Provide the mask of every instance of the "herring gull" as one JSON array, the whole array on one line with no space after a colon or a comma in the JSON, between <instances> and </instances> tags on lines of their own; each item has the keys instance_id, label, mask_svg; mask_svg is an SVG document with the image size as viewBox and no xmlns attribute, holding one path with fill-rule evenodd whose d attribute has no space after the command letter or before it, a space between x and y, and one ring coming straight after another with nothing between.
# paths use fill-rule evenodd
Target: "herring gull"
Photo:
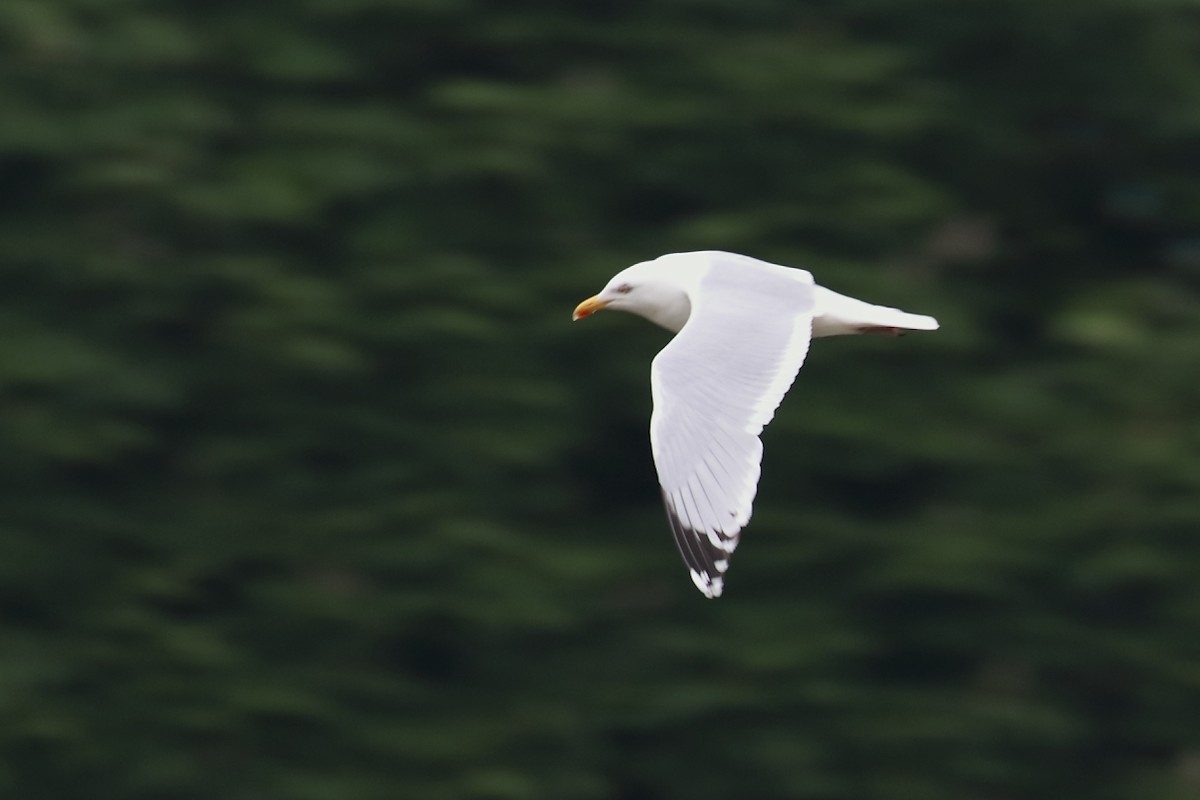
<instances>
[{"instance_id":1,"label":"herring gull","mask_svg":"<svg viewBox=\"0 0 1200 800\"><path fill-rule=\"evenodd\" d=\"M668 518L677 545L697 588L709 599L721 596L730 558L750 517L760 474L762 446L759 436L794 380L814 337L869 333L899 335L902 330L937 330L936 319L856 300L814 284L811 273L724 251L674 253L633 265L614 276L601 292L577 305L572 318L577 321L605 308L635 313L676 334L652 361L650 442Z\"/></svg>"}]
</instances>

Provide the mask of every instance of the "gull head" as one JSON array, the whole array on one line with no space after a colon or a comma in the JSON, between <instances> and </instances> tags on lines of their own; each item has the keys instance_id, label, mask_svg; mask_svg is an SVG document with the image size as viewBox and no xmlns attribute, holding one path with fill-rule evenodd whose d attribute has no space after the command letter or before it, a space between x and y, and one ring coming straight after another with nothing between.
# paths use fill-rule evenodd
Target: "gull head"
<instances>
[{"instance_id":1,"label":"gull head","mask_svg":"<svg viewBox=\"0 0 1200 800\"><path fill-rule=\"evenodd\" d=\"M691 309L689 293L697 289L704 264L698 261L667 257L641 262L623 270L613 277L599 293L581 302L573 312L573 320L583 319L603 309L621 310L641 316L669 330L678 331L687 320Z\"/></svg>"}]
</instances>

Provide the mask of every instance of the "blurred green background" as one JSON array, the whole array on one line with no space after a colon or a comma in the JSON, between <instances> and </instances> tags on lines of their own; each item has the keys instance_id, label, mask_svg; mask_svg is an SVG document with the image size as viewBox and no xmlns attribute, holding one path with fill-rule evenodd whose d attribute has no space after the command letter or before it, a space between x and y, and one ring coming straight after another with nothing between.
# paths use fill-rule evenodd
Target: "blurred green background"
<instances>
[{"instance_id":1,"label":"blurred green background","mask_svg":"<svg viewBox=\"0 0 1200 800\"><path fill-rule=\"evenodd\" d=\"M488 3L468 0L3 0L0 28L0 798L110 800L632 800L732 798L838 800L1187 800L1200 794L1200 8L1191 0L687 0ZM671 251L722 248L808 269L833 290L940 318L938 334L820 341L770 429L758 506L719 602L704 601L691 584L666 527L648 449L649 362L667 334L616 313L572 326L570 310L625 265Z\"/></svg>"}]
</instances>

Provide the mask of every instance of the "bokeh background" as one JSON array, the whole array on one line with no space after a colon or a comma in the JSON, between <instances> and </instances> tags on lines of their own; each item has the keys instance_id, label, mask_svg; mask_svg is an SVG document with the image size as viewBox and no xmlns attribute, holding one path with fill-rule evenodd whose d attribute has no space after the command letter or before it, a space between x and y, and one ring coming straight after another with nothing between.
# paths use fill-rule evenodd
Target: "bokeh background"
<instances>
[{"instance_id":1,"label":"bokeh background","mask_svg":"<svg viewBox=\"0 0 1200 800\"><path fill-rule=\"evenodd\" d=\"M492 3L479 0L3 0L0 20L0 798L110 800L632 800L733 798L831 800L1187 800L1200 794L1200 9L1192 0L686 0ZM616 313L572 326L569 311L622 267L668 251L722 248L808 269L839 292L940 317L938 334L820 341L767 434L758 509L718 602L694 590L665 526L647 443L649 362L666 333Z\"/></svg>"}]
</instances>

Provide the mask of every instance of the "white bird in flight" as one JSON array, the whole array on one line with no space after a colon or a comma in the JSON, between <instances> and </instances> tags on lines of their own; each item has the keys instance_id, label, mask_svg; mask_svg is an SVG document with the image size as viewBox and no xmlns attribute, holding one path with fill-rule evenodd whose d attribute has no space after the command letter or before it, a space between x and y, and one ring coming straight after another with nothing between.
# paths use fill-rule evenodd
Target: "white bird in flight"
<instances>
[{"instance_id":1,"label":"white bird in flight","mask_svg":"<svg viewBox=\"0 0 1200 800\"><path fill-rule=\"evenodd\" d=\"M677 334L651 362L652 409L650 441L669 522L680 552L698 589L708 598L720 597L730 558L750 517L760 474L762 447L759 435L774 413L803 363L812 337L872 333L899 335L902 330L937 330L936 319L859 301L814 284L811 273L720 250L669 254L633 265L614 276L601 292L577 305L572 318L577 321L605 308L635 313Z\"/></svg>"}]
</instances>

